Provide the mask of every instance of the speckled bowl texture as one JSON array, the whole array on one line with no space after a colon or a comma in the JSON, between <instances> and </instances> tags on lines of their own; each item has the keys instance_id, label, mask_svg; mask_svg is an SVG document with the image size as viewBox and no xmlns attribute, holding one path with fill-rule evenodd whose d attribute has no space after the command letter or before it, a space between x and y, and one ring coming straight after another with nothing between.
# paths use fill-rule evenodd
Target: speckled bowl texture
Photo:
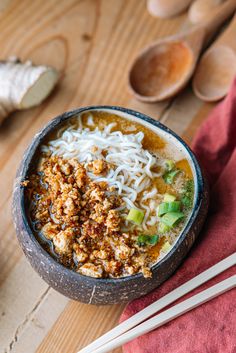
<instances>
[{"instance_id":1,"label":"speckled bowl texture","mask_svg":"<svg viewBox=\"0 0 236 353\"><path fill-rule=\"evenodd\" d=\"M208 207L208 188L198 163L195 157L188 146L173 132L159 122L141 113L124 108L112 106L90 106L64 113L51 121L33 138L32 142L26 151L24 155L15 180L13 203L13 217L18 240L23 250L31 265L46 282L57 291L72 299L91 304L112 304L126 302L144 295L151 291L169 278L182 262L192 246L196 238L200 231L205 219ZM24 189L20 183L29 176L34 165L37 160L37 154L39 147L47 136L62 123L81 112L97 110L109 111L113 113L138 122L147 126L168 140L169 138L176 143L176 148L180 149L184 152L191 164L195 182L195 199L192 213L187 223L170 252L152 268L153 272L152 278L144 278L142 274L138 274L118 279L100 279L84 276L69 269L63 266L51 257L42 247L36 239L31 228L26 212L27 202Z\"/></svg>"}]
</instances>

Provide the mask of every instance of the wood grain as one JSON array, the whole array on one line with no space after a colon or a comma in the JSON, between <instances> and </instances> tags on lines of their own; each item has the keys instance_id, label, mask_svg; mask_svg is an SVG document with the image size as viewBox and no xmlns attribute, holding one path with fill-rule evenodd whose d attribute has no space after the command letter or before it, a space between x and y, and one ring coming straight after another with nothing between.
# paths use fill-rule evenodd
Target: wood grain
<instances>
[{"instance_id":1,"label":"wood grain","mask_svg":"<svg viewBox=\"0 0 236 353\"><path fill-rule=\"evenodd\" d=\"M175 100L162 103L149 105L136 101L129 92L127 86L127 74L130 63L139 50L158 38L175 33L188 25L183 15L171 20L159 20L150 16L145 7L145 0L50 0L46 1L36 0L4 0L0 7L0 42L2 59L14 54L24 59L32 59L35 63L51 65L61 71L60 83L52 95L40 106L31 110L12 114L3 124L0 129L0 219L1 223L0 236L0 294L2 302L0 309L0 321L1 333L4 338L0 345L0 353L7 352L72 353L115 325L123 309L122 305L107 307L96 307L74 302L60 299L38 277L22 258L22 253L17 242L11 219L11 196L14 177L23 152L35 133L48 121L59 113L80 106L98 104L113 104L133 108L161 120L185 138L189 142L197 128L212 106L202 104L188 88ZM17 294L14 299L14 311L12 300L14 289ZM11 293L3 298L3 293Z\"/></svg>"},{"instance_id":2,"label":"wood grain","mask_svg":"<svg viewBox=\"0 0 236 353\"><path fill-rule=\"evenodd\" d=\"M2 220L0 250L3 255L0 259L0 265L3 270L0 275L0 282L4 280L7 274L17 262L21 255L15 237L11 222L11 191L16 169L24 150L34 134L52 117L62 112L82 105L95 104L114 104L128 106L159 116L166 107L166 103L149 107L138 103L134 100L127 90L125 69L135 53L150 41L164 34L173 32L181 23L180 19L156 27L156 21L151 18L144 9L144 1L99 1L95 0L87 1L46 1L43 7L41 0L31 1L11 1L0 15L0 28L1 34L0 42L2 59L14 54L24 59L31 58L34 62L52 65L61 71L62 79L59 85L51 97L44 102L41 106L29 111L14 113L2 125L0 131L0 217Z\"/></svg>"}]
</instances>

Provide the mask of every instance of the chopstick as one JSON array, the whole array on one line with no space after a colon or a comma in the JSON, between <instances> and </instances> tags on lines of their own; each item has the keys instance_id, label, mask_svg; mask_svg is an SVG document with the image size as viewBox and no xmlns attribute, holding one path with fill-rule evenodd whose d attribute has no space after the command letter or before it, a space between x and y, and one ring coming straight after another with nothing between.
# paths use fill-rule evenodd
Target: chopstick
<instances>
[{"instance_id":1,"label":"chopstick","mask_svg":"<svg viewBox=\"0 0 236 353\"><path fill-rule=\"evenodd\" d=\"M170 308L148 320L119 336L113 340L108 342L102 346L92 351L91 353L106 353L113 349L118 347L137 337L157 328L166 323L174 319L204 303L220 295L236 286L236 275L234 275L205 290L197 294Z\"/></svg>"},{"instance_id":2,"label":"chopstick","mask_svg":"<svg viewBox=\"0 0 236 353\"><path fill-rule=\"evenodd\" d=\"M224 271L229 268L236 264L236 253L233 254L224 259L208 269L204 271L198 275L172 291L147 307L106 333L78 352L79 353L89 353L126 332L139 324L167 306L191 291Z\"/></svg>"}]
</instances>

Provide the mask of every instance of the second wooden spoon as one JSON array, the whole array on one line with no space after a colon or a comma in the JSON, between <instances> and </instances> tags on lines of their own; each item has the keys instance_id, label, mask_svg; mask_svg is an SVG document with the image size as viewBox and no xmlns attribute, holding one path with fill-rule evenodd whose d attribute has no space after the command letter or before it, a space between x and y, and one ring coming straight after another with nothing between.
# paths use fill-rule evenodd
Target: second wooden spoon
<instances>
[{"instance_id":1,"label":"second wooden spoon","mask_svg":"<svg viewBox=\"0 0 236 353\"><path fill-rule=\"evenodd\" d=\"M203 55L199 63L193 79L193 89L196 96L205 101L212 102L222 99L227 93L236 74L236 14L228 27L219 38Z\"/></svg>"}]
</instances>

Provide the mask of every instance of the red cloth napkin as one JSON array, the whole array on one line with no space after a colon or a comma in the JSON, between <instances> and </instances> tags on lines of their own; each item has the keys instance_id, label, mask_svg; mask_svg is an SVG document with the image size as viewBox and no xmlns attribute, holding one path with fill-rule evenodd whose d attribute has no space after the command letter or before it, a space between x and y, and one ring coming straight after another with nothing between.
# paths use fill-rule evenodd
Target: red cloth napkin
<instances>
[{"instance_id":1,"label":"red cloth napkin","mask_svg":"<svg viewBox=\"0 0 236 353\"><path fill-rule=\"evenodd\" d=\"M199 162L205 169L209 180L211 191L211 198L209 214L203 230L187 258L174 275L161 286L149 294L128 304L121 317L121 322L206 269L236 251L236 80L235 80L227 97L222 103L215 108L198 132L193 144L193 149ZM123 348L123 353L236 353L236 290L233 289L157 329L126 344ZM184 299L236 273L235 266L184 297Z\"/></svg>"}]
</instances>

